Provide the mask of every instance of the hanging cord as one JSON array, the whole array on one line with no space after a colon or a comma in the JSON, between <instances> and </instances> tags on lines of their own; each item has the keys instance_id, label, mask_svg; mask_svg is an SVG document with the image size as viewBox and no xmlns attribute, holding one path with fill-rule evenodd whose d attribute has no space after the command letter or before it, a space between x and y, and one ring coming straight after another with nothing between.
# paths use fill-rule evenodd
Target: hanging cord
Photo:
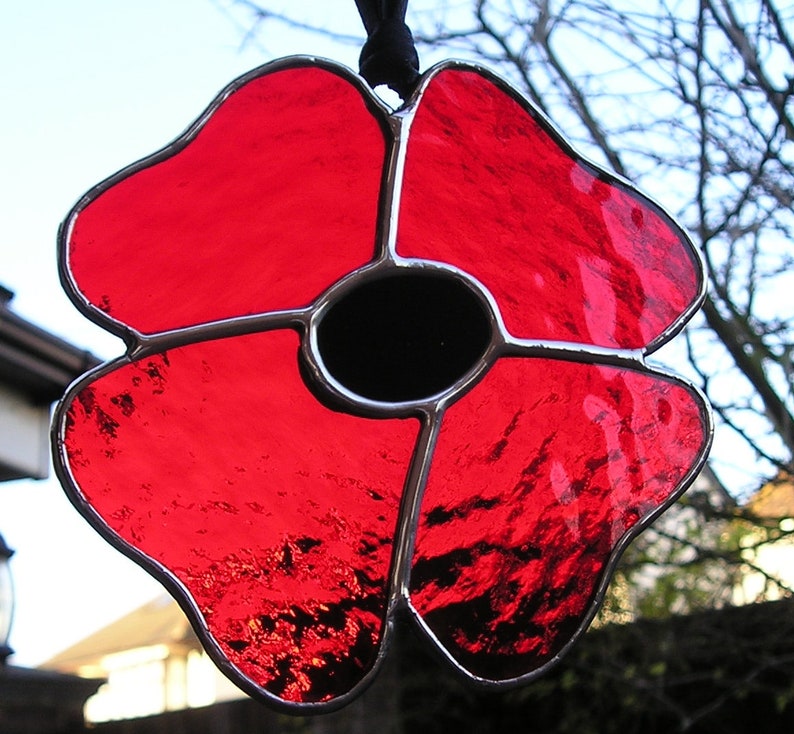
<instances>
[{"instance_id":1,"label":"hanging cord","mask_svg":"<svg viewBox=\"0 0 794 734\"><path fill-rule=\"evenodd\" d=\"M356 0L356 4L368 36L360 54L359 63L360 74L373 87L385 83L405 100L411 93L419 77L419 61L412 34L405 22L405 18L408 0Z\"/></svg>"}]
</instances>

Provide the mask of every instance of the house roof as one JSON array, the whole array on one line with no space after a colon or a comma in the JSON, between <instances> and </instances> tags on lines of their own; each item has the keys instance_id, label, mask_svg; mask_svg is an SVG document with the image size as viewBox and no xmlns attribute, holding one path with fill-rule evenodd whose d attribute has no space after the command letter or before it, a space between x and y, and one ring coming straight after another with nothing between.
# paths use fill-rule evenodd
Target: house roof
<instances>
[{"instance_id":1,"label":"house roof","mask_svg":"<svg viewBox=\"0 0 794 734\"><path fill-rule=\"evenodd\" d=\"M757 517L765 519L778 519L794 517L794 477L781 471L776 477L761 487L750 499L747 506Z\"/></svg>"},{"instance_id":2,"label":"house roof","mask_svg":"<svg viewBox=\"0 0 794 734\"><path fill-rule=\"evenodd\" d=\"M112 654L157 645L165 645L173 650L200 649L200 644L187 619L177 604L168 596L163 594L87 637L38 666L43 669L65 672L74 672L85 666L99 666L103 657Z\"/></svg>"},{"instance_id":3,"label":"house roof","mask_svg":"<svg viewBox=\"0 0 794 734\"><path fill-rule=\"evenodd\" d=\"M101 362L92 353L78 348L24 319L12 311L9 305L13 297L13 292L0 285L0 381L30 396L36 404L47 405L62 396L66 388L75 378Z\"/></svg>"}]
</instances>

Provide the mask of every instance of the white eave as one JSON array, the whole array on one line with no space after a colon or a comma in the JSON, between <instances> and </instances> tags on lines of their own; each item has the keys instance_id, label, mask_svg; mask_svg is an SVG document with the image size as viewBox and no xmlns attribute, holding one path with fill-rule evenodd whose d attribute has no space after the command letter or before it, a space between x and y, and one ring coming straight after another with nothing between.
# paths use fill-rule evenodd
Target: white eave
<instances>
[{"instance_id":1,"label":"white eave","mask_svg":"<svg viewBox=\"0 0 794 734\"><path fill-rule=\"evenodd\" d=\"M24 319L12 311L9 306L14 294L0 285L0 481L30 477L42 478L47 476L49 463L48 452L49 410L51 404L62 396L69 384L77 377L97 364L99 360L89 352L78 348Z\"/></svg>"}]
</instances>

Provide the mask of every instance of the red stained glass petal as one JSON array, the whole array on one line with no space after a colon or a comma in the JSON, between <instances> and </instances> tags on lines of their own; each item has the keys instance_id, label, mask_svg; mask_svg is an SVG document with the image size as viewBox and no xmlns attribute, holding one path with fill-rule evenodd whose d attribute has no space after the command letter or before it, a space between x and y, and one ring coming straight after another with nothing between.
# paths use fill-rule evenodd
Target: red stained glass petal
<instances>
[{"instance_id":1,"label":"red stained glass petal","mask_svg":"<svg viewBox=\"0 0 794 734\"><path fill-rule=\"evenodd\" d=\"M247 678L279 698L294 702L321 702L348 692L374 664L385 615L387 578L401 492L418 430L417 420L372 420L336 413L318 403L301 383L297 362L298 336L283 330L181 347L119 368L89 383L73 398L66 417L65 446L68 467L79 490L78 503L85 501L107 527L99 529L165 567L186 588L219 651Z\"/></svg>"},{"instance_id":2,"label":"red stained glass petal","mask_svg":"<svg viewBox=\"0 0 794 734\"><path fill-rule=\"evenodd\" d=\"M501 359L473 392L451 407L444 418L422 506L411 583L411 603L438 640L465 669L484 679L503 680L528 674L552 659L577 633L589 612L613 551L631 528L670 499L701 457L707 442L705 407L696 393L681 383L642 372L604 366L531 359Z\"/></svg>"},{"instance_id":3,"label":"red stained glass petal","mask_svg":"<svg viewBox=\"0 0 794 734\"><path fill-rule=\"evenodd\" d=\"M105 183L72 213L65 232L68 264L77 291L103 313L146 334L224 318L305 306L343 275L374 258L378 196L385 157L384 125L371 113L359 89L341 76L319 66L273 71L253 79L229 96L201 127L194 139L170 156L160 154Z\"/></svg>"},{"instance_id":4,"label":"red stained glass petal","mask_svg":"<svg viewBox=\"0 0 794 734\"><path fill-rule=\"evenodd\" d=\"M516 337L570 341L608 347L642 348L659 339L700 296L699 264L683 232L655 205L626 184L606 176L570 152L538 117L503 89L475 71L443 70L430 80L410 127L396 251L402 256L450 262L476 277L491 291L499 305L507 329Z\"/></svg>"}]
</instances>

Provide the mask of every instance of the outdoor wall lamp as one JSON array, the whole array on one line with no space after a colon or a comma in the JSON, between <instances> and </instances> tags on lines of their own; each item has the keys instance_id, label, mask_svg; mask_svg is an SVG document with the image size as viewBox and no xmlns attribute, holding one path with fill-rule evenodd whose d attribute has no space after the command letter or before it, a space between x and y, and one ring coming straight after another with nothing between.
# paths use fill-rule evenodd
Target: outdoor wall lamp
<instances>
[{"instance_id":1,"label":"outdoor wall lamp","mask_svg":"<svg viewBox=\"0 0 794 734\"><path fill-rule=\"evenodd\" d=\"M14 611L14 588L9 566L9 560L15 552L8 547L2 535L0 535L0 665L5 664L6 660L13 652L8 643Z\"/></svg>"}]
</instances>

